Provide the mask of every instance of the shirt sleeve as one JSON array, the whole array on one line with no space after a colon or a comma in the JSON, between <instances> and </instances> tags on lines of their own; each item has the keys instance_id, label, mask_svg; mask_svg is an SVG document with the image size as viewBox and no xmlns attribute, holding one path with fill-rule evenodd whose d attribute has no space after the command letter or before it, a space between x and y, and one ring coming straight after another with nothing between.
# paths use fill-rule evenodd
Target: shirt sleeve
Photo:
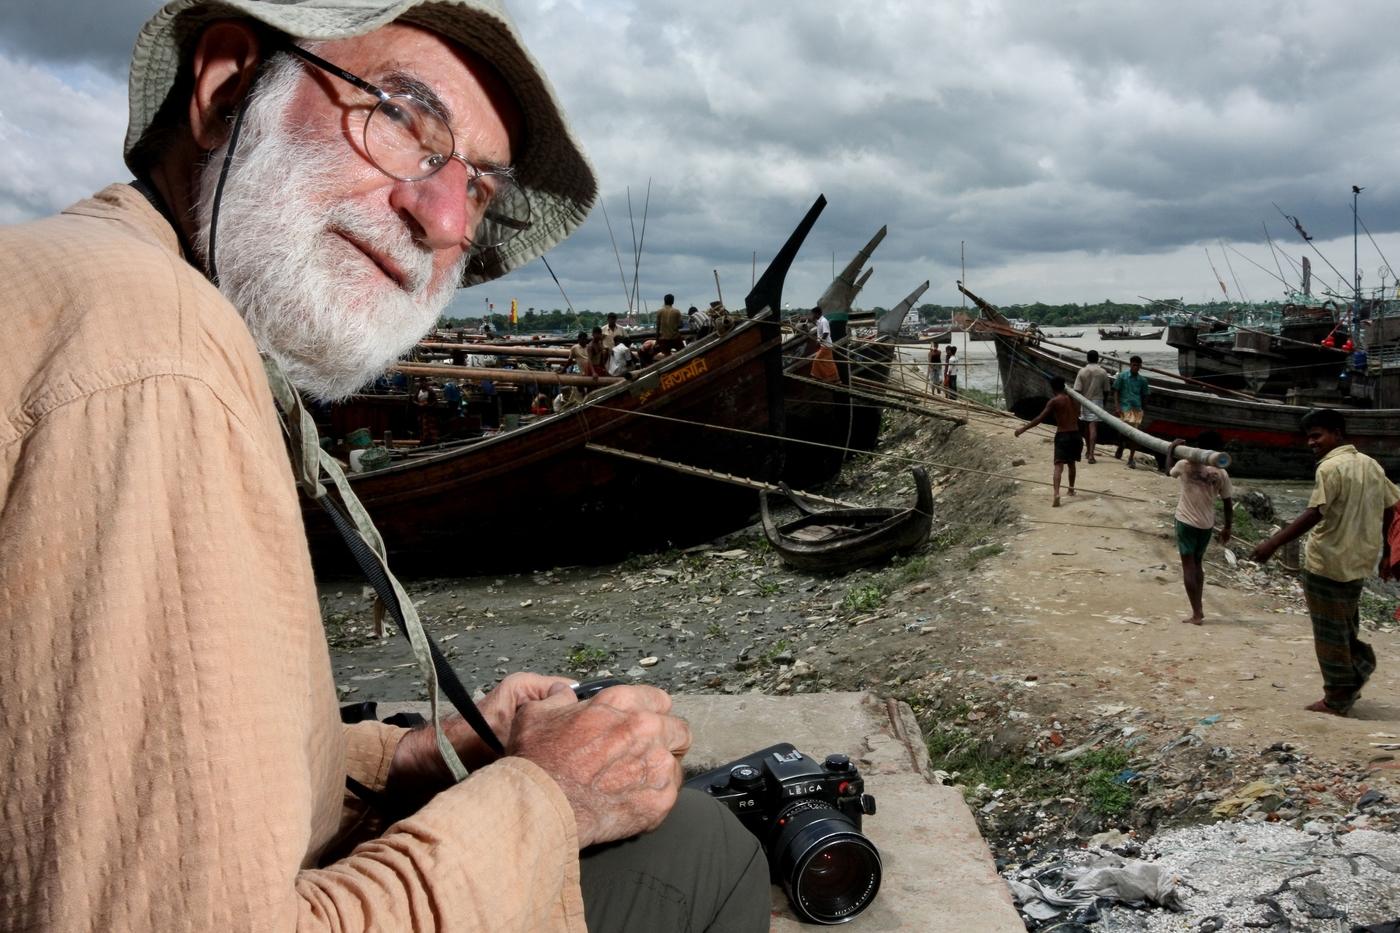
<instances>
[{"instance_id":1,"label":"shirt sleeve","mask_svg":"<svg viewBox=\"0 0 1400 933\"><path fill-rule=\"evenodd\" d=\"M1325 506L1335 495L1336 474L1328 463L1320 463L1316 471L1314 486L1306 507L1321 509L1325 514Z\"/></svg>"},{"instance_id":2,"label":"shirt sleeve","mask_svg":"<svg viewBox=\"0 0 1400 933\"><path fill-rule=\"evenodd\" d=\"M1234 499L1232 483L1228 472L1224 469L1218 469L1219 481L1219 494L1222 499Z\"/></svg>"},{"instance_id":3,"label":"shirt sleeve","mask_svg":"<svg viewBox=\"0 0 1400 933\"><path fill-rule=\"evenodd\" d=\"M340 827L346 771L382 786L395 733L381 726L342 728L294 487L271 415L252 416L193 376L168 374L97 391L52 409L5 453L0 572L0 653L7 661L6 692L23 703L0 706L0 798L8 811L33 817L0 821L0 925L26 929L334 931L403 930L581 930L576 830L567 799L544 771L518 758L492 764L336 862L316 864Z\"/></svg>"}]
</instances>

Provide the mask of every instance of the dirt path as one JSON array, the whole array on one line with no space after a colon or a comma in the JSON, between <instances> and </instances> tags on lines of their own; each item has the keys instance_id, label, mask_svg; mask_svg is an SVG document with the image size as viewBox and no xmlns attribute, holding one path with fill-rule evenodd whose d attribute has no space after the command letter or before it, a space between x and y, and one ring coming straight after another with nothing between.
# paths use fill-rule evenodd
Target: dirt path
<instances>
[{"instance_id":1,"label":"dirt path","mask_svg":"<svg viewBox=\"0 0 1400 933\"><path fill-rule=\"evenodd\" d=\"M1240 744L1287 740L1329 759L1362 763L1376 755L1374 732L1400 733L1400 636L1393 630L1365 634L1383 661L1349 719L1301 711L1322 694L1308 618L1296 583L1275 565L1263 570L1243 560L1231 570L1217 541L1207 554L1206 625L1198 627L1179 623L1188 614L1172 526L1177 482L1153 470L1131 470L1110 455L1079 467L1080 495L1062 497L1063 508L1052 508L1048 488L1021 483L1014 499L1025 529L1012 534L1003 553L983 563L972 579L1001 622L1015 637L988 653L1075 683L1058 689L1079 694L1084 702L1127 703L1166 713L1222 714L1218 728ZM1026 463L1011 472L1024 479L1049 479L1050 443L1043 435L1013 439L981 423L967 427ZM1239 480L1237 496L1252 487L1248 480ZM1235 543L1240 555L1249 547Z\"/></svg>"}]
</instances>

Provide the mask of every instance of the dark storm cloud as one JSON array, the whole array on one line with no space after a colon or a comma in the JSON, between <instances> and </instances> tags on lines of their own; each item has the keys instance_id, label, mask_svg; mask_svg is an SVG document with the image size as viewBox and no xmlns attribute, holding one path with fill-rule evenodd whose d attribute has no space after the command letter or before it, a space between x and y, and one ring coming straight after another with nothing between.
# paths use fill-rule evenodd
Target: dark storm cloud
<instances>
[{"instance_id":1,"label":"dark storm cloud","mask_svg":"<svg viewBox=\"0 0 1400 933\"><path fill-rule=\"evenodd\" d=\"M731 305L747 290L756 252L760 270L819 191L831 202L792 271L787 296L794 306L811 305L831 275L883 222L891 227L863 302L891 305L925 277L935 280L928 299L955 302L960 246L966 242L970 274L1009 290L1003 300L1089 300L1216 287L1201 249L1225 239L1272 269L1262 225L1297 255L1297 239L1271 204L1299 216L1319 241L1350 235L1349 186L1363 184L1362 217L1380 240L1400 235L1400 186L1392 183L1400 126L1388 113L1400 66L1392 51L1400 10L1391 0L1355 0L1325 8L1293 0L1241 0L1232 3L1000 2L756 5L744 1L529 0L512 4L526 38L549 72L596 166L628 281L633 275L633 239L624 194L630 185L638 228L647 180L653 182L640 283L650 307L669 289L690 304L712 296L716 268ZM0 183L0 219L18 219L54 208L74 189L99 187L119 162L121 84L133 35L155 4L30 4L0 24L0 78L29 66L49 70L45 94L62 95L75 117L44 123L42 107L0 106L0 137L28 168L26 179ZM618 308L626 301L601 210L550 259L576 306ZM564 302L540 263L481 293L459 295L458 307L505 306L513 292L525 306L558 307ZM52 159L46 134L85 158ZM1252 269L1256 292L1278 287Z\"/></svg>"}]
</instances>

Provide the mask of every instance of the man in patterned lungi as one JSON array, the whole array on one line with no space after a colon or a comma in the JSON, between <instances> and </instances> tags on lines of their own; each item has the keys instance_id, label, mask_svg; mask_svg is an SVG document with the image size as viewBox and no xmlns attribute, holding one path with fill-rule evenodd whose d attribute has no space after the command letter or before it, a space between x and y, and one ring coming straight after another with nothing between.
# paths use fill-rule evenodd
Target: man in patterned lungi
<instances>
[{"instance_id":1,"label":"man in patterned lungi","mask_svg":"<svg viewBox=\"0 0 1400 933\"><path fill-rule=\"evenodd\" d=\"M1315 409L1303 416L1302 425L1310 449L1318 459L1314 489L1305 511L1289 525L1255 548L1250 559L1263 562L1285 543L1311 530L1304 566L1303 580L1324 687L1324 697L1305 708L1310 711L1345 716L1360 695L1361 688L1377 666L1374 650L1359 639L1359 601L1364 579L1376 571L1378 554L1385 565L1390 558L1384 532L1394 517L1400 491L1386 476L1379 464L1346 442L1344 416L1335 410Z\"/></svg>"}]
</instances>

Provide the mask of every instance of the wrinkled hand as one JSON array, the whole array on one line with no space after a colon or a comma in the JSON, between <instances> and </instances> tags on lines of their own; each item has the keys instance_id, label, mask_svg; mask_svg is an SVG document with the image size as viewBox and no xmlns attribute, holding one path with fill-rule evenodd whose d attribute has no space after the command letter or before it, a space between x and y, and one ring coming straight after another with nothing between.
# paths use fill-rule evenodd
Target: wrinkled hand
<instances>
[{"instance_id":1,"label":"wrinkled hand","mask_svg":"<svg viewBox=\"0 0 1400 933\"><path fill-rule=\"evenodd\" d=\"M385 786L392 794L421 803L452 783L450 773L437 748L432 729L428 727L411 730L398 742ZM572 695L570 678L516 672L506 677L477 704L484 717L504 746L509 747L517 712L524 704L542 700L558 689ZM453 713L442 718L443 731L469 771L485 766L498 757L459 714Z\"/></svg>"},{"instance_id":2,"label":"wrinkled hand","mask_svg":"<svg viewBox=\"0 0 1400 933\"><path fill-rule=\"evenodd\" d=\"M656 828L673 807L683 780L680 761L692 743L689 725L671 714L671 698L659 689L645 686L620 686L604 690L591 700L579 703L568 689L519 708L507 753L533 761L553 777L566 795L575 814L580 848L626 838Z\"/></svg>"}]
</instances>

